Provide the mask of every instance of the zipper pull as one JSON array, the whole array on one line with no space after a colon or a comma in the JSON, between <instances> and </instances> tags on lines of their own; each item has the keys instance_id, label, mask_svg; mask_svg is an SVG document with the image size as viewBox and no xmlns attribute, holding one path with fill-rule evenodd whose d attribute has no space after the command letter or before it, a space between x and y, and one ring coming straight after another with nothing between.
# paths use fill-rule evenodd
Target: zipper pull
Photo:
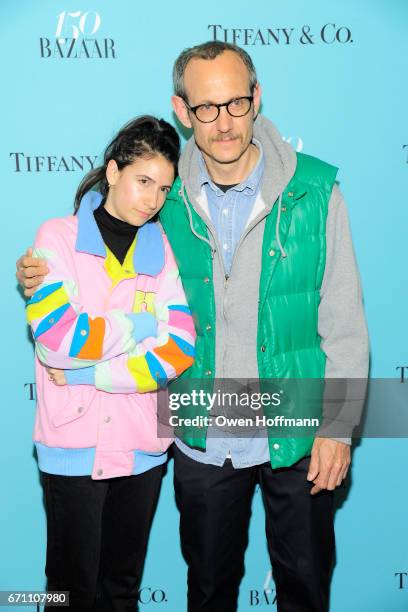
<instances>
[{"instance_id":1,"label":"zipper pull","mask_svg":"<svg viewBox=\"0 0 408 612\"><path fill-rule=\"evenodd\" d=\"M215 248L211 248L211 255L213 261L214 259L214 255L215 257L216 250Z\"/></svg>"},{"instance_id":2,"label":"zipper pull","mask_svg":"<svg viewBox=\"0 0 408 612\"><path fill-rule=\"evenodd\" d=\"M229 276L227 275L225 275L225 279L224 288L228 287L227 286L228 280L229 280Z\"/></svg>"}]
</instances>

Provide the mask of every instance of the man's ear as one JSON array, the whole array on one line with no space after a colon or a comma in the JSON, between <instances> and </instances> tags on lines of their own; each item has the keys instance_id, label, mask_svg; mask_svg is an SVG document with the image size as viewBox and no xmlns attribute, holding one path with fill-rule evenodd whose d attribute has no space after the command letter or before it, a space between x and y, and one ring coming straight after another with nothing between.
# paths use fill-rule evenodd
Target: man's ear
<instances>
[{"instance_id":1,"label":"man's ear","mask_svg":"<svg viewBox=\"0 0 408 612\"><path fill-rule=\"evenodd\" d=\"M253 94L253 104L255 117L258 114L261 102L261 98L262 90L260 85L258 81L254 87Z\"/></svg>"},{"instance_id":2,"label":"man's ear","mask_svg":"<svg viewBox=\"0 0 408 612\"><path fill-rule=\"evenodd\" d=\"M192 124L190 118L188 110L185 104L183 99L179 96L174 95L171 99L172 105L175 112L180 122L187 128L192 128Z\"/></svg>"}]
</instances>

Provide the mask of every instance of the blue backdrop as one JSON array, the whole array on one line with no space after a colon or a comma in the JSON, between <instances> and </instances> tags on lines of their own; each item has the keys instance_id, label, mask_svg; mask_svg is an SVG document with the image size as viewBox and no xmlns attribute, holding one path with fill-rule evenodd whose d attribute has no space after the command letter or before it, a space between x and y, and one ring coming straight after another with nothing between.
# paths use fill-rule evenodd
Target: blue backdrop
<instances>
[{"instance_id":1,"label":"blue backdrop","mask_svg":"<svg viewBox=\"0 0 408 612\"><path fill-rule=\"evenodd\" d=\"M407 79L406 75L408 8L406 0L309 0L260 0L250 6L246 0L208 0L203 3L88 0L2 1L0 11L2 74L2 130L1 139L4 265L2 311L2 438L0 462L2 478L0 514L0 590L44 589L45 525L41 491L31 438L35 409L33 355L25 324L23 301L13 279L15 260L33 240L36 228L48 217L66 215L72 210L74 190L84 173L91 168L111 137L125 121L141 113L153 113L174 122L170 104L172 63L182 48L216 37L243 45L254 59L263 91L263 111L295 147L340 167L339 177L348 205L363 286L372 348L371 376L398 379L400 366L408 366L407 319L406 310L408 133L406 118ZM337 562L333 577L331 612L407 611L408 607L408 528L406 523L408 456L406 439L366 439L354 451L350 491L339 494L336 518ZM172 466L170 462L153 528L141 593L141 607L176 612L186 609L186 568L179 549L178 520L172 489ZM264 516L259 491L254 500L245 577L241 586L239 610L276 609L264 534Z\"/></svg>"}]
</instances>

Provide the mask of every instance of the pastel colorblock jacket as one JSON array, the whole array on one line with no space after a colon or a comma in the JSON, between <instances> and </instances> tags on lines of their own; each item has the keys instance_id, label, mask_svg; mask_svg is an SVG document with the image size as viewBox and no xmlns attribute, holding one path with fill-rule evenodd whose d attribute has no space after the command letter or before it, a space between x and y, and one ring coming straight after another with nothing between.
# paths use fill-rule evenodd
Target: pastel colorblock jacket
<instances>
[{"instance_id":1,"label":"pastel colorblock jacket","mask_svg":"<svg viewBox=\"0 0 408 612\"><path fill-rule=\"evenodd\" d=\"M34 255L46 259L50 272L27 305L27 317L35 341L36 353L37 410L34 432L34 441L49 448L63 449L93 449L92 477L97 479L134 474L135 449L151 453L165 452L172 439L158 437L156 414L157 389L179 375L193 363L195 336L194 323L186 301L177 266L167 239L159 223L149 222L138 230L137 236L122 265L105 246L92 213L101 201L100 193L90 192L83 198L78 215L49 220L40 227L36 238ZM56 386L49 380L45 365L63 369L92 368L94 384Z\"/></svg>"}]
</instances>

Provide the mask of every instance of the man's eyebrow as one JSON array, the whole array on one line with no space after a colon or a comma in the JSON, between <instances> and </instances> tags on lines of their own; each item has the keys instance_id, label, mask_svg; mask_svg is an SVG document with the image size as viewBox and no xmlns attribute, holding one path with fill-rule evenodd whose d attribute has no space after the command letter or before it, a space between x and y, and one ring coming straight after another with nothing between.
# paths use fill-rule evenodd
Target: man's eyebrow
<instances>
[{"instance_id":1,"label":"man's eyebrow","mask_svg":"<svg viewBox=\"0 0 408 612\"><path fill-rule=\"evenodd\" d=\"M195 103L190 105L194 107L197 106L209 104L216 104L216 103L207 99L206 100L199 102Z\"/></svg>"},{"instance_id":2,"label":"man's eyebrow","mask_svg":"<svg viewBox=\"0 0 408 612\"><path fill-rule=\"evenodd\" d=\"M207 99L201 102L199 102L190 106L195 106L208 105L206 104L213 105L222 104L230 102L238 98L247 97L247 95L245 94L237 94L221 102L217 102Z\"/></svg>"}]
</instances>

